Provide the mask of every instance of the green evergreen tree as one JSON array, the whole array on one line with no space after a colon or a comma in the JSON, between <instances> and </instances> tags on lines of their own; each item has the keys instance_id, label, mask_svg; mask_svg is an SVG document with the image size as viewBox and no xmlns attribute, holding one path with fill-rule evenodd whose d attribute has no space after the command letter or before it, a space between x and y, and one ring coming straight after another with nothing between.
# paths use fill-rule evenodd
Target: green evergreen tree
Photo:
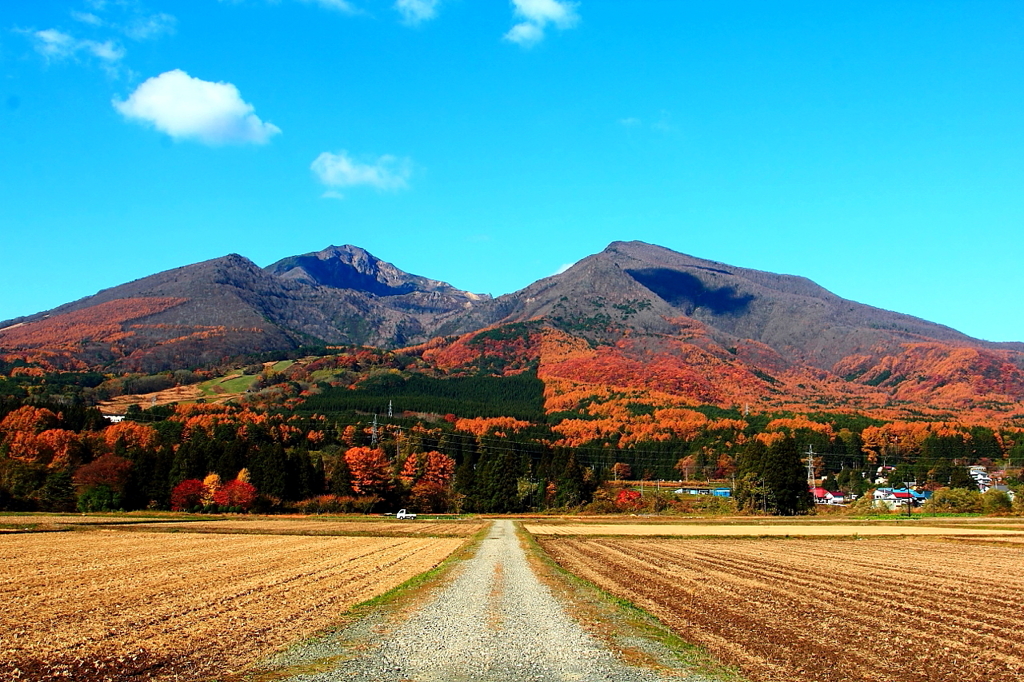
<instances>
[{"instance_id":1,"label":"green evergreen tree","mask_svg":"<svg viewBox=\"0 0 1024 682\"><path fill-rule=\"evenodd\" d=\"M806 476L806 470L795 440L788 435L769 446L765 459L764 476L765 484L769 491L769 495L774 498L776 514L784 515L793 515L806 512L813 506L813 499L809 491Z\"/></svg>"},{"instance_id":2,"label":"green evergreen tree","mask_svg":"<svg viewBox=\"0 0 1024 682\"><path fill-rule=\"evenodd\" d=\"M272 443L258 448L250 463L250 470L251 482L259 492L264 495L286 500L289 490L287 455L282 445L278 443Z\"/></svg>"},{"instance_id":3,"label":"green evergreen tree","mask_svg":"<svg viewBox=\"0 0 1024 682\"><path fill-rule=\"evenodd\" d=\"M966 467L958 466L952 468L948 487L955 489L978 490L978 486L976 482L970 475Z\"/></svg>"}]
</instances>

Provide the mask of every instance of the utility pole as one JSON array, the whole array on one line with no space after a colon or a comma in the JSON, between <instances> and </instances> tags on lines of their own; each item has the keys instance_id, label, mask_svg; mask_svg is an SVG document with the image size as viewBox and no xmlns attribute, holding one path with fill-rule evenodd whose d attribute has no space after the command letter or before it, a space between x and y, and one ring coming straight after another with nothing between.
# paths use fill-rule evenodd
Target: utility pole
<instances>
[{"instance_id":1,"label":"utility pole","mask_svg":"<svg viewBox=\"0 0 1024 682\"><path fill-rule=\"evenodd\" d=\"M912 518L912 511L911 507L914 501L913 495L910 491L909 485L904 474L904 488L908 495L906 502L907 514L908 518Z\"/></svg>"},{"instance_id":2,"label":"utility pole","mask_svg":"<svg viewBox=\"0 0 1024 682\"><path fill-rule=\"evenodd\" d=\"M378 440L378 427L377 416L375 413L372 425L371 441L372 447L376 448Z\"/></svg>"},{"instance_id":3,"label":"utility pole","mask_svg":"<svg viewBox=\"0 0 1024 682\"><path fill-rule=\"evenodd\" d=\"M810 489L814 487L814 482L815 478L814 473L814 457L813 446L809 445L807 453L807 462L808 488Z\"/></svg>"},{"instance_id":4,"label":"utility pole","mask_svg":"<svg viewBox=\"0 0 1024 682\"><path fill-rule=\"evenodd\" d=\"M388 417L391 418L393 417L392 405L392 401L390 400L389 399L388 412Z\"/></svg>"}]
</instances>

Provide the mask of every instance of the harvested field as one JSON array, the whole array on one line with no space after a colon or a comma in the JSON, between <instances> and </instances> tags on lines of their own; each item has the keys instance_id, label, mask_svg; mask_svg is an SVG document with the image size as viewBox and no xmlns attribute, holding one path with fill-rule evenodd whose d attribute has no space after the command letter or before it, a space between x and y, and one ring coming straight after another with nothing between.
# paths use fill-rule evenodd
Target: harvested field
<instances>
[{"instance_id":1,"label":"harvested field","mask_svg":"<svg viewBox=\"0 0 1024 682\"><path fill-rule=\"evenodd\" d=\"M136 525L136 529L155 530L171 530L192 532L221 533L289 534L298 535L366 535L396 537L468 537L481 529L486 522L480 520L430 521L359 521L304 519L267 519L239 520L231 519L219 521L165 522Z\"/></svg>"},{"instance_id":2,"label":"harvested field","mask_svg":"<svg viewBox=\"0 0 1024 682\"><path fill-rule=\"evenodd\" d=\"M348 607L380 594L441 562L462 544L462 540L446 538L312 537L261 535L168 534L101 530L93 532L5 535L0 542L0 678L46 680L63 675L76 680L193 679L238 668L292 640L305 637L335 622Z\"/></svg>"},{"instance_id":3,"label":"harvested field","mask_svg":"<svg viewBox=\"0 0 1024 682\"><path fill-rule=\"evenodd\" d=\"M846 680L921 682L1016 682L1024 677L1024 639L1020 632L1019 615L1024 607L1024 548L980 542L901 538L862 540L800 539L667 539L541 537L541 545L562 566L654 614L686 640L702 646L723 662L739 666L750 679L761 682L800 682Z\"/></svg>"},{"instance_id":4,"label":"harvested field","mask_svg":"<svg viewBox=\"0 0 1024 682\"><path fill-rule=\"evenodd\" d=\"M588 535L657 536L815 536L951 536L987 536L1024 537L1024 529L993 527L986 528L951 525L947 526L931 525L864 525L834 524L823 525L772 524L756 525L667 524L589 524L557 525L526 523L525 528L531 533L537 535L557 535L580 536Z\"/></svg>"},{"instance_id":5,"label":"harvested field","mask_svg":"<svg viewBox=\"0 0 1024 682\"><path fill-rule=\"evenodd\" d=\"M124 414L131 405L140 405L144 406L163 405L180 402L193 402L199 398L204 397L199 387L195 385L175 387L152 393L144 394L122 395L101 403L97 406L104 415L117 415ZM208 400L208 402L221 402L217 400Z\"/></svg>"},{"instance_id":6,"label":"harvested field","mask_svg":"<svg viewBox=\"0 0 1024 682\"><path fill-rule=\"evenodd\" d=\"M17 527L52 526L135 524L162 521L159 517L126 516L126 515L110 516L90 514L86 515L31 514L21 515L0 515L0 526Z\"/></svg>"}]
</instances>

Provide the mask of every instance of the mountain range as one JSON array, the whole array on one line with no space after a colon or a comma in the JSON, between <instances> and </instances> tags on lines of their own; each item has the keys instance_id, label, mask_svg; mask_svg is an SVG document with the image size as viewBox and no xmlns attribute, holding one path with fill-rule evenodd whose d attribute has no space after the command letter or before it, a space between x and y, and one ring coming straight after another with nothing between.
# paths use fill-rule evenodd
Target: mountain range
<instances>
[{"instance_id":1,"label":"mountain range","mask_svg":"<svg viewBox=\"0 0 1024 682\"><path fill-rule=\"evenodd\" d=\"M358 247L347 245L283 259L263 269L236 254L152 275L40 313L0 323L0 355L50 368L148 372L217 363L242 354L319 345L363 345L410 349L445 371L518 371L535 365L546 379L662 391L701 402L736 405L751 401L836 407L943 411L971 409L1015 415L1024 396L1024 344L984 342L939 324L840 298L805 278L746 269L684 255L659 246L635 242L615 242L564 271L499 298L462 291L449 284L404 272Z\"/></svg>"}]
</instances>

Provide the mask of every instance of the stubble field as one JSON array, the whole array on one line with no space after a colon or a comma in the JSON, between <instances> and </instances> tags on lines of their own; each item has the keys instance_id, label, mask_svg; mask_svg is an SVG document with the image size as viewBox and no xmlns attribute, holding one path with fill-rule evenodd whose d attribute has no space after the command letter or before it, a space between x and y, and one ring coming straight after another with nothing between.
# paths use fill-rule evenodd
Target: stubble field
<instances>
[{"instance_id":1,"label":"stubble field","mask_svg":"<svg viewBox=\"0 0 1024 682\"><path fill-rule=\"evenodd\" d=\"M309 635L335 622L349 607L383 593L444 560L464 542L455 538L391 537L314 537L291 535L241 535L99 531L10 534L0 540L0 679L48 680L196 679L213 673L237 669L288 642Z\"/></svg>"},{"instance_id":2,"label":"stubble field","mask_svg":"<svg viewBox=\"0 0 1024 682\"><path fill-rule=\"evenodd\" d=\"M419 520L415 521L376 521L333 520L329 517L324 519L309 518L305 519L248 519L232 520L144 523L134 527L141 530L168 530L210 533L239 533L321 535L365 535L377 537L394 536L468 537L481 529L486 523L474 519L443 521Z\"/></svg>"},{"instance_id":3,"label":"stubble field","mask_svg":"<svg viewBox=\"0 0 1024 682\"><path fill-rule=\"evenodd\" d=\"M761 682L799 682L849 680L920 682L1014 682L1024 679L1024 640L1020 628L1020 614L1024 609L1024 547L977 540L887 539L854 540L814 539L678 539L610 537L595 538L547 536L538 538L545 550L566 569L651 612L689 642L700 645L725 663L739 666L749 679Z\"/></svg>"}]
</instances>

